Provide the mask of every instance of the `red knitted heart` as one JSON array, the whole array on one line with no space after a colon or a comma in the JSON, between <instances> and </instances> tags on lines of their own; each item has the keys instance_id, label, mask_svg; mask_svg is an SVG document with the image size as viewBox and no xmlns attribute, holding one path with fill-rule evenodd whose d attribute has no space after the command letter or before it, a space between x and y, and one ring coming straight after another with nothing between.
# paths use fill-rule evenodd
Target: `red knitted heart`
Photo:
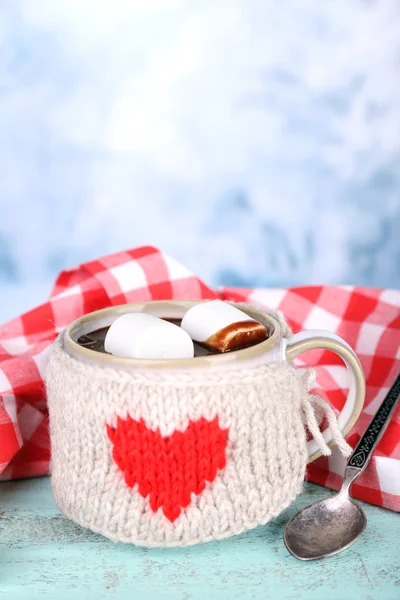
<instances>
[{"instance_id":1,"label":"red knitted heart","mask_svg":"<svg viewBox=\"0 0 400 600\"><path fill-rule=\"evenodd\" d=\"M116 429L107 425L107 433L113 445L112 457L123 473L126 484L132 489L138 483L138 489L143 498L149 496L150 507L154 513L161 507L166 517L172 522L178 517L182 509L189 505L192 493L198 495L204 490L206 481L211 482L215 479L218 469L223 469L226 464L226 448L228 436L228 429L220 429L217 416L212 422L202 418L197 421L189 421L189 425L184 432L176 431L168 437L162 437L159 430L153 431L148 428L143 419L137 421L128 416L126 421L118 417Z\"/></svg>"}]
</instances>

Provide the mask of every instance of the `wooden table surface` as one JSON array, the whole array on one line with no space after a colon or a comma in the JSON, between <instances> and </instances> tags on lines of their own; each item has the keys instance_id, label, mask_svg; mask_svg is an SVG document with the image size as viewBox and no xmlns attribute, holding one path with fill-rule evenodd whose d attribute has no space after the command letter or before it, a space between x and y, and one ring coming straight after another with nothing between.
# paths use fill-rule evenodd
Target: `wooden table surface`
<instances>
[{"instance_id":1,"label":"wooden table surface","mask_svg":"<svg viewBox=\"0 0 400 600\"><path fill-rule=\"evenodd\" d=\"M334 600L400 600L400 515L367 505L368 526L364 535L354 546L338 556L319 561L304 563L293 558L285 548L282 539L284 525L297 509L332 492L311 484L306 484L306 491L295 504L271 524L223 541L183 549L148 549L112 542L67 520L56 507L51 494L49 477L14 482L0 482L0 600L62 600L74 598L85 600L169 599L190 600L218 599L241 600L253 599Z\"/></svg>"}]
</instances>

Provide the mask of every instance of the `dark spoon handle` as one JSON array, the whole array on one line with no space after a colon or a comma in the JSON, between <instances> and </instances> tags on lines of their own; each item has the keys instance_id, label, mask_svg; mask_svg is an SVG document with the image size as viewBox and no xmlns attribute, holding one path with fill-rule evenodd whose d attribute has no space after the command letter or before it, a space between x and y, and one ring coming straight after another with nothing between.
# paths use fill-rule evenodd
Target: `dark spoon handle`
<instances>
[{"instance_id":1,"label":"dark spoon handle","mask_svg":"<svg viewBox=\"0 0 400 600\"><path fill-rule=\"evenodd\" d=\"M353 452L347 464L347 467L353 467L357 469L361 472L366 465L375 448L386 428L389 422L396 405L400 392L400 373L395 381L369 425Z\"/></svg>"}]
</instances>

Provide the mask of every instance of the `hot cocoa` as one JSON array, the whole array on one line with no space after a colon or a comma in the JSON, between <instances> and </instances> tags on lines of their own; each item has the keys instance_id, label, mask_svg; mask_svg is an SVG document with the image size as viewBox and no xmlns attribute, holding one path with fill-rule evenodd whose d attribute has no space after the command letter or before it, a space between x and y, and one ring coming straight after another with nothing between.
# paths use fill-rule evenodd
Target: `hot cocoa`
<instances>
[{"instance_id":1,"label":"hot cocoa","mask_svg":"<svg viewBox=\"0 0 400 600\"><path fill-rule=\"evenodd\" d=\"M246 348L258 344L268 338L264 327L256 328L250 326L250 321L244 321L230 325L226 329L230 331L222 331L217 333L221 338L220 342L225 342L223 352L227 352ZM105 353L104 343L109 327L102 327L79 337L77 341L79 345L94 351ZM197 357L222 353L205 343L194 342L194 356ZM163 319L180 327L182 319L162 317ZM235 332L235 343L234 347L232 346L233 334Z\"/></svg>"}]
</instances>

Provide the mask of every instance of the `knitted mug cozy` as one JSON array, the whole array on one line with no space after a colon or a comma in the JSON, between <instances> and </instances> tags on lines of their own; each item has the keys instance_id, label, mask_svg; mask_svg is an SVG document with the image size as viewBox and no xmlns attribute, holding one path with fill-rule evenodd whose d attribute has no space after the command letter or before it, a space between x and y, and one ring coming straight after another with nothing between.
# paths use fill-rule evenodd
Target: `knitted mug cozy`
<instances>
[{"instance_id":1,"label":"knitted mug cozy","mask_svg":"<svg viewBox=\"0 0 400 600\"><path fill-rule=\"evenodd\" d=\"M53 345L46 376L52 452L52 488L57 505L69 518L115 541L124 541L146 546L181 546L219 539L265 524L293 502L302 489L307 462L305 422L325 454L330 453L318 428L314 407L316 403L322 406L343 452L348 454L348 448L337 429L334 414L324 401L309 394L314 380L314 371L295 368L283 361L228 372L224 370L171 372L161 370L145 371L112 368L86 363L69 355L65 350L62 333ZM290 333L279 315L284 335Z\"/></svg>"}]
</instances>

